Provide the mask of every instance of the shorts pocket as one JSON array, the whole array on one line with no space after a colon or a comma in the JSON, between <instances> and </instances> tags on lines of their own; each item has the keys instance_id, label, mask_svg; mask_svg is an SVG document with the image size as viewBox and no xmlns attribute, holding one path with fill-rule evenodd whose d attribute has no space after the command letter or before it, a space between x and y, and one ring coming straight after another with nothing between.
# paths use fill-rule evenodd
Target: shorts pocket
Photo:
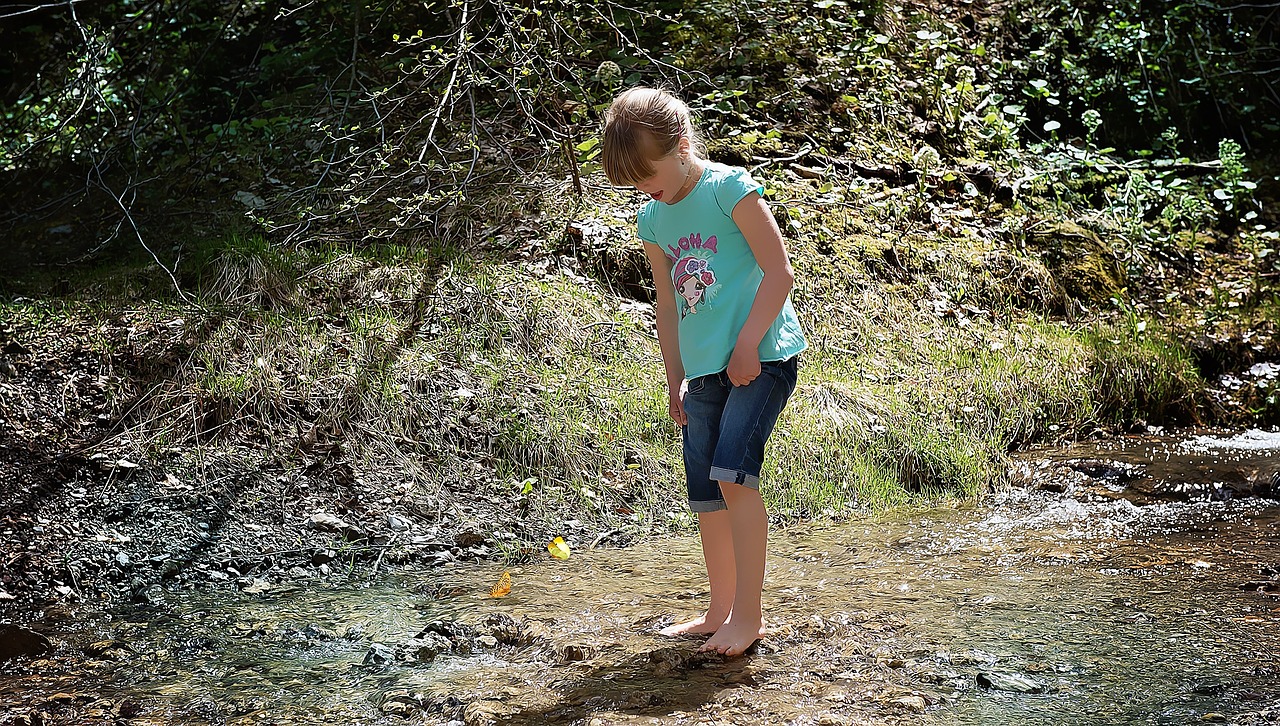
<instances>
[{"instance_id":1,"label":"shorts pocket","mask_svg":"<svg viewBox=\"0 0 1280 726\"><path fill-rule=\"evenodd\" d=\"M706 385L706 376L700 376L689 381L687 389L687 393L693 395L701 394Z\"/></svg>"}]
</instances>

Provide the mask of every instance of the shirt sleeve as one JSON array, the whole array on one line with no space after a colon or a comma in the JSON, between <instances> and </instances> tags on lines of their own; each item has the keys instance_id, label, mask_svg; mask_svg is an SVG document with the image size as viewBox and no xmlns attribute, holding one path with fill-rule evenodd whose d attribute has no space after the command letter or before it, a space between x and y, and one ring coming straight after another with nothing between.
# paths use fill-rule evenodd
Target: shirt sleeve
<instances>
[{"instance_id":1,"label":"shirt sleeve","mask_svg":"<svg viewBox=\"0 0 1280 726\"><path fill-rule=\"evenodd\" d=\"M726 216L731 216L733 210L737 203L753 191L763 195L764 187L755 180L751 176L745 169L735 167L730 169L715 187L715 194L718 205Z\"/></svg>"},{"instance_id":2,"label":"shirt sleeve","mask_svg":"<svg viewBox=\"0 0 1280 726\"><path fill-rule=\"evenodd\" d=\"M652 244L658 244L655 233L652 228L651 208L651 203L646 203L641 209L637 216L637 235L645 242Z\"/></svg>"}]
</instances>

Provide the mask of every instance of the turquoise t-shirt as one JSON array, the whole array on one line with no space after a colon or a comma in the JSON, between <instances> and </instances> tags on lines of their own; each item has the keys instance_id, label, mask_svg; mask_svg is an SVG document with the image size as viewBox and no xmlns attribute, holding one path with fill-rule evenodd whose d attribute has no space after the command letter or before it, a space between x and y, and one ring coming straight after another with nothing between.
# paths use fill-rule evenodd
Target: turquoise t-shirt
<instances>
[{"instance_id":1,"label":"turquoise t-shirt","mask_svg":"<svg viewBox=\"0 0 1280 726\"><path fill-rule=\"evenodd\" d=\"M687 196L673 205L650 200L638 214L638 234L645 243L657 245L673 263L672 276L680 318L678 330L682 362L688 379L725 370L740 332L747 319L764 274L746 240L731 216L734 206L751 192L763 193L763 188L743 169L706 161L702 176ZM779 314L762 339L759 348L760 361L781 361L802 352L807 346L789 296Z\"/></svg>"}]
</instances>

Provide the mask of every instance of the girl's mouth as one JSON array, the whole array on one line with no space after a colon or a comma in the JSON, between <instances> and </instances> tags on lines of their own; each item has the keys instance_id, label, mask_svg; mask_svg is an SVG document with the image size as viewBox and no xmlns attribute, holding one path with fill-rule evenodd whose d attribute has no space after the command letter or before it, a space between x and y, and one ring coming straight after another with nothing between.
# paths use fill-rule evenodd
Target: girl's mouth
<instances>
[{"instance_id":1,"label":"girl's mouth","mask_svg":"<svg viewBox=\"0 0 1280 726\"><path fill-rule=\"evenodd\" d=\"M662 190L654 193L650 194L651 198L656 201L660 200L662 196Z\"/></svg>"}]
</instances>

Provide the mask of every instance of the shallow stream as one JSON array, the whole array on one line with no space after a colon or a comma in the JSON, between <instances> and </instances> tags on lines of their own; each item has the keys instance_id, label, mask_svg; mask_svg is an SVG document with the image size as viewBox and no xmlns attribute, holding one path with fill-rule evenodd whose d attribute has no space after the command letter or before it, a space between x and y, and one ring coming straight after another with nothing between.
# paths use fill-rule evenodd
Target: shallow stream
<instances>
[{"instance_id":1,"label":"shallow stream","mask_svg":"<svg viewBox=\"0 0 1280 726\"><path fill-rule=\"evenodd\" d=\"M0 672L0 703L16 720L41 710L54 723L90 723L118 717L134 724L510 723L515 724L1155 724L1280 722L1280 510L1264 486L1280 461L1280 434L1252 433L1235 437L1153 440L1024 455L1018 468L1023 484L978 506L890 516L836 527L793 526L773 531L765 604L775 633L742 659L697 654L700 639L663 639L655 631L677 618L694 615L705 594L698 543L692 537L662 540L623 550L577 550L564 562L547 557L512 570L510 595L490 597L500 566L464 566L397 575L362 588L269 590L256 594L171 594L163 607L81 616L55 653L39 661L4 663ZM1230 460L1229 474L1204 467Z\"/></svg>"}]
</instances>

